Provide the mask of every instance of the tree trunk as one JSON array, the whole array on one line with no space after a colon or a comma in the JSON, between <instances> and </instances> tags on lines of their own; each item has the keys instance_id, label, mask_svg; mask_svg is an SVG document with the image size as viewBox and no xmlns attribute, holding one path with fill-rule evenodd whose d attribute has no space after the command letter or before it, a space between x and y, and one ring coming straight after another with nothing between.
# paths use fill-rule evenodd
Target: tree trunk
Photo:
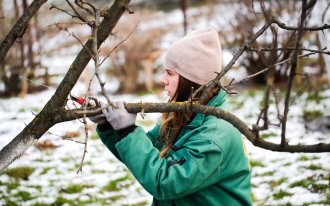
<instances>
[{"instance_id":1,"label":"tree trunk","mask_svg":"<svg viewBox=\"0 0 330 206\"><path fill-rule=\"evenodd\" d=\"M14 160L26 150L38 139L51 127L56 124L64 121L64 114L60 112L63 111L66 100L73 87L74 87L84 69L87 65L91 58L89 50L92 50L93 43L93 39L89 38L74 61L54 94L41 111L13 140L0 151L0 172L10 165ZM109 9L105 11L106 16L105 16L100 25L98 31L98 43L97 47L99 48L100 46L112 32L112 30L126 9L127 6L131 0L116 0Z\"/></svg>"},{"instance_id":2,"label":"tree trunk","mask_svg":"<svg viewBox=\"0 0 330 206\"><path fill-rule=\"evenodd\" d=\"M187 6L187 1L185 0L180 0L180 7L182 11L183 17L183 25L184 35L188 34L187 33L187 25L188 27L187 18L186 12Z\"/></svg>"}]
</instances>

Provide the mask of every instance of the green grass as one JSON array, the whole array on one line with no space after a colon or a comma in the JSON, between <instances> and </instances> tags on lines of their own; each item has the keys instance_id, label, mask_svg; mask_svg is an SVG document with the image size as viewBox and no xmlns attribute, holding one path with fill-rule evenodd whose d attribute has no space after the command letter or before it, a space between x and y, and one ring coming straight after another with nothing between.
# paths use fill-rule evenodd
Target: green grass
<instances>
[{"instance_id":1,"label":"green grass","mask_svg":"<svg viewBox=\"0 0 330 206\"><path fill-rule=\"evenodd\" d=\"M75 201L67 199L61 196L59 196L52 205L53 206L60 206L65 205L74 206L78 204L76 203L75 202Z\"/></svg>"},{"instance_id":2,"label":"green grass","mask_svg":"<svg viewBox=\"0 0 330 206\"><path fill-rule=\"evenodd\" d=\"M124 196L121 194L115 194L117 195L110 196L109 199L113 202L119 201L118 200L123 198Z\"/></svg>"},{"instance_id":3,"label":"green grass","mask_svg":"<svg viewBox=\"0 0 330 206\"><path fill-rule=\"evenodd\" d=\"M304 110L303 113L303 118L307 120L312 120L317 118L323 115L323 112L318 110Z\"/></svg>"},{"instance_id":4,"label":"green grass","mask_svg":"<svg viewBox=\"0 0 330 206\"><path fill-rule=\"evenodd\" d=\"M44 175L45 174L51 169L53 168L51 167L45 167L44 169L43 167L42 173L41 171L40 175Z\"/></svg>"},{"instance_id":5,"label":"green grass","mask_svg":"<svg viewBox=\"0 0 330 206\"><path fill-rule=\"evenodd\" d=\"M315 160L320 159L316 156L313 156L309 157L305 155L300 156L297 160L300 161L304 161Z\"/></svg>"},{"instance_id":6,"label":"green grass","mask_svg":"<svg viewBox=\"0 0 330 206\"><path fill-rule=\"evenodd\" d=\"M122 206L145 206L149 205L147 201L145 201L141 202L132 204L127 205L129 204L125 204Z\"/></svg>"},{"instance_id":7,"label":"green grass","mask_svg":"<svg viewBox=\"0 0 330 206\"><path fill-rule=\"evenodd\" d=\"M326 184L322 184L315 182L317 181L319 177L314 176L310 176L310 177L294 182L289 185L290 188L297 187L302 187L307 189L314 193L320 193L322 194L329 193L329 186ZM321 178L325 178L326 177L321 176Z\"/></svg>"},{"instance_id":8,"label":"green grass","mask_svg":"<svg viewBox=\"0 0 330 206\"><path fill-rule=\"evenodd\" d=\"M278 180L271 180L269 183L269 185L273 188L274 188L280 185L288 180L288 178L284 177L283 177Z\"/></svg>"},{"instance_id":9,"label":"green grass","mask_svg":"<svg viewBox=\"0 0 330 206\"><path fill-rule=\"evenodd\" d=\"M268 133L261 134L261 138L263 139L267 139L271 137L275 137L278 135L276 133L272 132L266 132Z\"/></svg>"},{"instance_id":10,"label":"green grass","mask_svg":"<svg viewBox=\"0 0 330 206\"><path fill-rule=\"evenodd\" d=\"M275 171L267 171L265 172L258 175L260 176L273 176L275 173Z\"/></svg>"},{"instance_id":11,"label":"green grass","mask_svg":"<svg viewBox=\"0 0 330 206\"><path fill-rule=\"evenodd\" d=\"M103 187L103 190L110 191L119 191L121 189L121 185L120 187L119 183L127 180L131 180L130 176L128 175L125 176L120 178L117 178L119 179L109 181L108 184Z\"/></svg>"},{"instance_id":12,"label":"green grass","mask_svg":"<svg viewBox=\"0 0 330 206\"><path fill-rule=\"evenodd\" d=\"M20 191L19 193L15 195L17 197L23 201L23 202L26 201L36 198L29 193L30 192L24 191Z\"/></svg>"},{"instance_id":13,"label":"green grass","mask_svg":"<svg viewBox=\"0 0 330 206\"><path fill-rule=\"evenodd\" d=\"M90 139L93 140L98 140L99 138L98 134L96 133L98 132L92 132L90 136Z\"/></svg>"},{"instance_id":14,"label":"green grass","mask_svg":"<svg viewBox=\"0 0 330 206\"><path fill-rule=\"evenodd\" d=\"M12 200L8 197L4 197L3 201L4 200L6 206L17 206L20 204L17 203L15 203L17 202Z\"/></svg>"},{"instance_id":15,"label":"green grass","mask_svg":"<svg viewBox=\"0 0 330 206\"><path fill-rule=\"evenodd\" d=\"M283 190L281 190L278 192L273 194L273 198L276 200L282 199L284 197L288 196L292 196L292 193L287 192Z\"/></svg>"},{"instance_id":16,"label":"green grass","mask_svg":"<svg viewBox=\"0 0 330 206\"><path fill-rule=\"evenodd\" d=\"M20 108L18 111L18 113L22 113L26 111L25 108Z\"/></svg>"},{"instance_id":17,"label":"green grass","mask_svg":"<svg viewBox=\"0 0 330 206\"><path fill-rule=\"evenodd\" d=\"M77 193L81 193L84 188L84 185L78 184L72 184L70 185L64 189L62 191L69 194Z\"/></svg>"},{"instance_id":18,"label":"green grass","mask_svg":"<svg viewBox=\"0 0 330 206\"><path fill-rule=\"evenodd\" d=\"M33 109L32 107L32 112L35 113L35 114L40 112L40 108L34 107Z\"/></svg>"},{"instance_id":19,"label":"green grass","mask_svg":"<svg viewBox=\"0 0 330 206\"><path fill-rule=\"evenodd\" d=\"M307 92L308 96L306 100L309 101L314 101L319 104L321 102L322 98L323 97L319 96L320 95L314 92L308 92L308 94Z\"/></svg>"},{"instance_id":20,"label":"green grass","mask_svg":"<svg viewBox=\"0 0 330 206\"><path fill-rule=\"evenodd\" d=\"M16 182L10 182L6 184L8 190L12 190L17 188L19 185L19 183L15 181Z\"/></svg>"},{"instance_id":21,"label":"green grass","mask_svg":"<svg viewBox=\"0 0 330 206\"><path fill-rule=\"evenodd\" d=\"M323 167L320 165L311 164L311 165L304 167L302 167L310 170L323 170Z\"/></svg>"},{"instance_id":22,"label":"green grass","mask_svg":"<svg viewBox=\"0 0 330 206\"><path fill-rule=\"evenodd\" d=\"M284 167L288 167L288 166L292 165L292 162L285 162L287 163L283 164Z\"/></svg>"},{"instance_id":23,"label":"green grass","mask_svg":"<svg viewBox=\"0 0 330 206\"><path fill-rule=\"evenodd\" d=\"M35 170L36 169L28 166L19 166L21 167L16 167L7 169L4 173L4 174L8 175L8 176L13 178L18 179L28 180L29 177Z\"/></svg>"},{"instance_id":24,"label":"green grass","mask_svg":"<svg viewBox=\"0 0 330 206\"><path fill-rule=\"evenodd\" d=\"M265 167L265 166L261 161L255 160L250 159L250 163L251 167Z\"/></svg>"}]
</instances>

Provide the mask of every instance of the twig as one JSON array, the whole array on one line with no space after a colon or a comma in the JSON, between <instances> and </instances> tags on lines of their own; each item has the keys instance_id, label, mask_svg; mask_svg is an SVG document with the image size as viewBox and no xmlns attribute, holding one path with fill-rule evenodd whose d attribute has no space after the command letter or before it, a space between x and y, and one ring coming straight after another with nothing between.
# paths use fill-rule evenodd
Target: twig
<instances>
[{"instance_id":1,"label":"twig","mask_svg":"<svg viewBox=\"0 0 330 206\"><path fill-rule=\"evenodd\" d=\"M76 18L81 19L79 17L73 14L72 14L65 10L60 8L53 4L51 4L51 8L50 6L49 10L54 9L56 9L62 12L67 14L73 18Z\"/></svg>"},{"instance_id":2,"label":"twig","mask_svg":"<svg viewBox=\"0 0 330 206\"><path fill-rule=\"evenodd\" d=\"M79 19L83 22L87 23L88 25L92 27L93 26L93 22L89 21L86 17L79 13L78 10L76 10L73 4L70 4L72 3L68 0L66 0L66 1L70 7L76 15L73 17L75 17Z\"/></svg>"},{"instance_id":3,"label":"twig","mask_svg":"<svg viewBox=\"0 0 330 206\"><path fill-rule=\"evenodd\" d=\"M80 8L84 10L91 15L95 16L95 14L97 10L91 3L85 1L79 0L75 0L75 4L79 6ZM90 7L90 9L91 7L93 11L92 11L88 8L83 6L86 5Z\"/></svg>"},{"instance_id":4,"label":"twig","mask_svg":"<svg viewBox=\"0 0 330 206\"><path fill-rule=\"evenodd\" d=\"M93 52L87 47L85 45L74 33L69 31L66 27L63 27L59 24L55 24L55 26L59 28L60 30L64 30L65 31L70 35L74 37L81 45L83 47L87 50L91 57L93 57Z\"/></svg>"},{"instance_id":5,"label":"twig","mask_svg":"<svg viewBox=\"0 0 330 206\"><path fill-rule=\"evenodd\" d=\"M74 140L71 138L64 136L56 134L53 133L48 131L47 133L51 134L49 135L53 135L59 137L60 137L64 140L66 140L81 144L85 144L85 143L80 141Z\"/></svg>"},{"instance_id":6,"label":"twig","mask_svg":"<svg viewBox=\"0 0 330 206\"><path fill-rule=\"evenodd\" d=\"M127 41L128 38L133 34L137 27L140 22L140 19L133 29L128 35L129 36L127 36L121 41L115 45L115 47L111 49L111 50L105 58L101 61L100 65L102 65L104 62L111 54L117 47L126 41Z\"/></svg>"},{"instance_id":7,"label":"twig","mask_svg":"<svg viewBox=\"0 0 330 206\"><path fill-rule=\"evenodd\" d=\"M60 26L63 25L73 25L75 24L84 25L87 23L79 22L60 22L62 23L57 23L51 24L41 28L41 30L44 30L51 27L55 26L59 28L67 28L65 27Z\"/></svg>"},{"instance_id":8,"label":"twig","mask_svg":"<svg viewBox=\"0 0 330 206\"><path fill-rule=\"evenodd\" d=\"M271 67L267 67L264 69L260 70L260 71L248 76L243 79L236 82L231 82L233 83L227 86L231 86L239 84L246 82L255 77L263 73L267 72L270 68ZM279 65L281 65L290 61L292 57L289 58L284 60L273 65L273 67L275 67ZM301 58L309 56L315 54L315 52L311 52L306 54L300 55L296 56L300 58Z\"/></svg>"},{"instance_id":9,"label":"twig","mask_svg":"<svg viewBox=\"0 0 330 206\"><path fill-rule=\"evenodd\" d=\"M286 48L263 48L259 49L255 48L248 48L248 50L255 52L266 52L281 51L290 50L294 50L296 49L292 47L288 47ZM330 51L323 51L327 49L327 47L324 47L324 48L320 50L316 50L304 48L299 48L299 51L307 51L316 53L320 53L330 55Z\"/></svg>"},{"instance_id":10,"label":"twig","mask_svg":"<svg viewBox=\"0 0 330 206\"><path fill-rule=\"evenodd\" d=\"M325 20L325 16L330 7L330 2L329 2L322 15L322 18L321 19L323 23Z\"/></svg>"},{"instance_id":11,"label":"twig","mask_svg":"<svg viewBox=\"0 0 330 206\"><path fill-rule=\"evenodd\" d=\"M295 76L297 64L297 58L299 50L300 45L300 41L302 37L304 23L305 23L306 14L306 10L305 6L306 4L306 0L302 0L302 10L301 15L299 28L295 45L295 49L293 54L291 58L291 65L286 94L284 104L284 108L283 117L281 120L282 127L281 136L281 145L283 145L287 144L286 139L286 123L289 110L289 104L292 86L293 84L293 79Z\"/></svg>"},{"instance_id":12,"label":"twig","mask_svg":"<svg viewBox=\"0 0 330 206\"><path fill-rule=\"evenodd\" d=\"M124 5L124 8L130 13L128 14L133 14L135 12L131 10L128 6L129 5Z\"/></svg>"},{"instance_id":13,"label":"twig","mask_svg":"<svg viewBox=\"0 0 330 206\"><path fill-rule=\"evenodd\" d=\"M277 117L281 125L282 114L281 116L279 106L280 99L280 95L278 91L278 93L274 90L273 89L273 94L275 102L276 109L277 113Z\"/></svg>"},{"instance_id":14,"label":"twig","mask_svg":"<svg viewBox=\"0 0 330 206\"><path fill-rule=\"evenodd\" d=\"M20 78L25 79L33 83L36 83L36 81L34 80L32 80L28 78L24 77L21 75L19 75ZM52 89L48 86L40 83L37 83L39 85L44 87L48 89Z\"/></svg>"},{"instance_id":15,"label":"twig","mask_svg":"<svg viewBox=\"0 0 330 206\"><path fill-rule=\"evenodd\" d=\"M245 42L243 46L235 53L231 60L225 67L217 76L217 77L207 84L208 85L205 90L202 96L201 95L200 102L201 102L205 101L212 89L218 86L219 85L218 83L223 76L229 71L243 53L250 45L253 42L261 35L265 32L270 25L271 24L267 23L252 36L249 41ZM194 94L194 98L197 95L196 90Z\"/></svg>"},{"instance_id":16,"label":"twig","mask_svg":"<svg viewBox=\"0 0 330 206\"><path fill-rule=\"evenodd\" d=\"M326 24L325 24L322 26L306 27L300 27L300 26L298 27L288 26L284 23L280 21L280 20L273 16L272 19L273 23L277 24L280 28L287 30L295 31L299 31L301 29L303 31L317 31L321 30L330 29L330 25Z\"/></svg>"},{"instance_id":17,"label":"twig","mask_svg":"<svg viewBox=\"0 0 330 206\"><path fill-rule=\"evenodd\" d=\"M93 47L92 45L93 51L92 49L93 54L92 57L94 61L95 70L95 74L98 78L98 79L101 84L101 80L99 75L98 74L99 68L99 64L98 47L97 36L98 28L100 24L100 11L98 10L96 10L95 15L95 23L93 26L93 31L92 29L93 37ZM86 114L84 114L83 119L85 134L85 143L84 150L80 166L78 170L77 169L77 173L82 172L83 163L87 152L88 135L88 131L86 118ZM86 101L83 107L83 110L86 111L88 105L89 99L90 98L86 96ZM94 76L95 75L93 75L88 86L88 90L86 94L90 93L90 89L92 80ZM109 101L110 101L106 95L105 95L108 100ZM102 89L104 89L103 86Z\"/></svg>"}]
</instances>

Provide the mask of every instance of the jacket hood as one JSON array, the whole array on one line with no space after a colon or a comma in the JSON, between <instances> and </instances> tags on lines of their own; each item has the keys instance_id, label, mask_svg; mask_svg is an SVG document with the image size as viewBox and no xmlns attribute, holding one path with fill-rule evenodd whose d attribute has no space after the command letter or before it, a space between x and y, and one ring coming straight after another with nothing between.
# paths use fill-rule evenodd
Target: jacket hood
<instances>
[{"instance_id":1,"label":"jacket hood","mask_svg":"<svg viewBox=\"0 0 330 206\"><path fill-rule=\"evenodd\" d=\"M219 107L220 108L227 111L228 109L228 105L226 100L227 98L227 94L222 88L218 93L218 94L213 97L207 104L207 106Z\"/></svg>"},{"instance_id":2,"label":"jacket hood","mask_svg":"<svg viewBox=\"0 0 330 206\"><path fill-rule=\"evenodd\" d=\"M221 89L218 93L218 94L213 97L207 104L207 106L216 107L221 109L225 111L228 111L229 107L226 100L227 96L227 93L223 90ZM204 120L206 116L205 114L199 113L194 118L186 127L197 127L201 125Z\"/></svg>"}]
</instances>

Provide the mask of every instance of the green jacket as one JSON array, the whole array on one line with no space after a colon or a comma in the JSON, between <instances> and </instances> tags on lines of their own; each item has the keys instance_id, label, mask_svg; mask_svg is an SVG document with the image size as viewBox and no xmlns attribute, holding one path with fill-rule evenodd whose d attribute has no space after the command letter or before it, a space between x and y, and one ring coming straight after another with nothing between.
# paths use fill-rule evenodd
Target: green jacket
<instances>
[{"instance_id":1,"label":"green jacket","mask_svg":"<svg viewBox=\"0 0 330 206\"><path fill-rule=\"evenodd\" d=\"M241 134L238 130L229 123L213 116L209 116L202 114L197 114L193 120L187 125L182 128L174 145L164 158L160 159L159 154L160 145L157 140L159 131L159 123L147 133L140 127L135 128L133 131L121 139L116 132L111 128L101 131L98 126L97 131L102 141L117 158L124 163L140 183L154 198L153 205L170 205L189 206L194 205L221 206L252 205L250 197L251 189L251 177L250 168ZM207 104L213 106L225 109L226 101L226 93L222 91Z\"/></svg>"}]
</instances>

